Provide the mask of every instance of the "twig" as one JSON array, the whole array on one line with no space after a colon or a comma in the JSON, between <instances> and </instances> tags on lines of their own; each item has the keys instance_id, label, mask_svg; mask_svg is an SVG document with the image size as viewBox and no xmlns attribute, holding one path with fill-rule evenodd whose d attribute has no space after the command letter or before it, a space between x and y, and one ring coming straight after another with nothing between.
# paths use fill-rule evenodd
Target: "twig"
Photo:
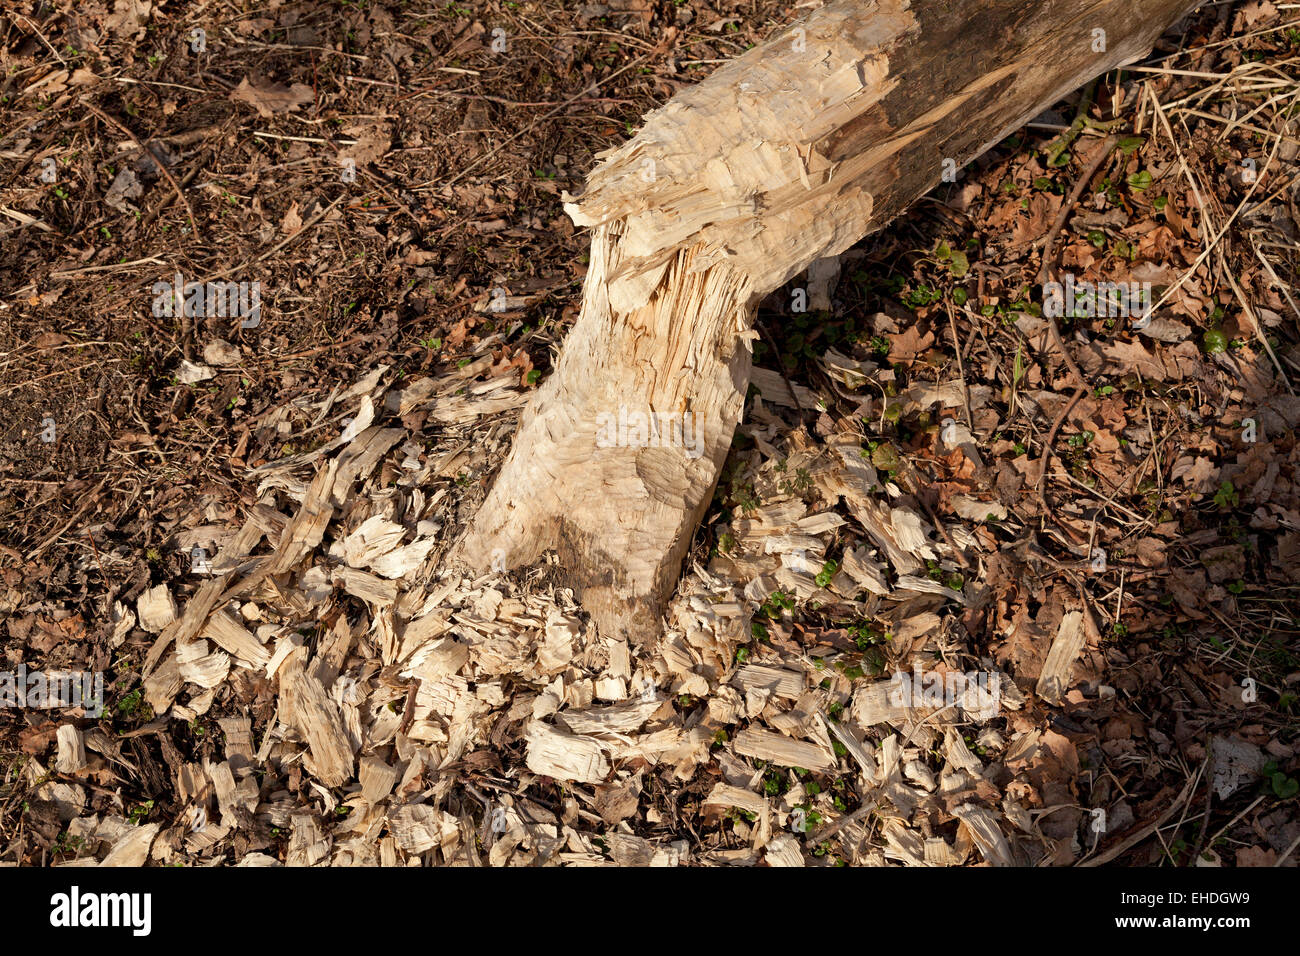
<instances>
[{"instance_id":1,"label":"twig","mask_svg":"<svg viewBox=\"0 0 1300 956\"><path fill-rule=\"evenodd\" d=\"M958 367L964 407L968 427L974 430L973 418L969 400L969 392L964 371L963 350L958 334L953 311L950 304L945 299L945 304L950 324Z\"/></svg>"},{"instance_id":2,"label":"twig","mask_svg":"<svg viewBox=\"0 0 1300 956\"><path fill-rule=\"evenodd\" d=\"M1058 235L1090 182L1110 156L1119 138L1113 135L1104 140L1097 156L1088 163L1063 205L1047 234L1037 280L1040 286L1045 284L1053 272ZM1053 423L1045 440L1036 487L1038 498L1044 514L1048 513L1043 487L1047 469L1054 451L1051 447L1057 431L1070 411L1088 390L1088 384L1065 344L1055 318L1045 313L1053 345L1061 355L1074 381L1076 390Z\"/></svg>"},{"instance_id":3,"label":"twig","mask_svg":"<svg viewBox=\"0 0 1300 956\"><path fill-rule=\"evenodd\" d=\"M156 165L172 186L187 212L193 234L197 237L197 222L192 209L183 193L180 185L168 168L164 158L156 155L151 152L135 133L120 122L97 108L83 99L82 104L91 112L120 130L132 139L142 152L154 159Z\"/></svg>"},{"instance_id":4,"label":"twig","mask_svg":"<svg viewBox=\"0 0 1300 956\"><path fill-rule=\"evenodd\" d=\"M1099 856L1077 863L1081 867L1096 867L1106 863L1143 841L1167 821L1191 795L1191 791L1198 777L1192 777L1174 802L1155 821L1142 827Z\"/></svg>"},{"instance_id":5,"label":"twig","mask_svg":"<svg viewBox=\"0 0 1300 956\"><path fill-rule=\"evenodd\" d=\"M1087 166L1076 183L1046 235L1043 257L1037 279L1040 285L1046 282L1053 267L1056 241L1058 235L1089 183L1109 156L1119 139L1113 135L1105 139L1098 154Z\"/></svg>"},{"instance_id":6,"label":"twig","mask_svg":"<svg viewBox=\"0 0 1300 956\"><path fill-rule=\"evenodd\" d=\"M1205 844L1208 824L1211 812L1214 789L1212 780L1207 780L1207 789L1205 806L1196 843L1188 863L1189 866L1195 866ZM1208 766L1213 767L1214 754L1213 747L1213 740L1206 743Z\"/></svg>"},{"instance_id":7,"label":"twig","mask_svg":"<svg viewBox=\"0 0 1300 956\"><path fill-rule=\"evenodd\" d=\"M449 186L457 182L474 169L493 156L506 146L530 132L541 123L550 119L569 106L587 97L588 93L604 84L608 84L618 76L643 63L647 56L641 56L601 80L594 82L580 93L565 101L517 132L508 137L495 147L463 167L453 176L440 185ZM420 190L439 183L436 179L412 188Z\"/></svg>"},{"instance_id":8,"label":"twig","mask_svg":"<svg viewBox=\"0 0 1300 956\"><path fill-rule=\"evenodd\" d=\"M781 359L781 351L764 325L755 321L755 323L768 346L772 349L777 366L797 411L801 422L805 419L805 411L800 402L794 386L785 371L784 363Z\"/></svg>"}]
</instances>

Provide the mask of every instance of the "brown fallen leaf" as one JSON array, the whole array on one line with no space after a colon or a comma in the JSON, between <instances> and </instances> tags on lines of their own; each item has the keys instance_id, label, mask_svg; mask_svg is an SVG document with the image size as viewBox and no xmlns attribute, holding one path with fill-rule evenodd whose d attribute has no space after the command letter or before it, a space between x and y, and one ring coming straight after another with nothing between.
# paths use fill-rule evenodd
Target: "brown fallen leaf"
<instances>
[{"instance_id":1,"label":"brown fallen leaf","mask_svg":"<svg viewBox=\"0 0 1300 956\"><path fill-rule=\"evenodd\" d=\"M303 221L299 211L299 207L297 202L293 202L285 213L281 220L280 226L282 233L286 236L292 236L301 230L303 226Z\"/></svg>"},{"instance_id":2,"label":"brown fallen leaf","mask_svg":"<svg viewBox=\"0 0 1300 956\"><path fill-rule=\"evenodd\" d=\"M1257 847L1244 847L1236 850L1236 866L1241 867L1272 867L1276 864L1277 854L1275 850Z\"/></svg>"},{"instance_id":3,"label":"brown fallen leaf","mask_svg":"<svg viewBox=\"0 0 1300 956\"><path fill-rule=\"evenodd\" d=\"M277 113L289 112L303 105L314 101L315 95L310 87L300 83L295 83L290 86L275 83L265 78L259 78L252 82L246 76L230 95L231 100L246 103L254 107L262 117L269 117Z\"/></svg>"},{"instance_id":4,"label":"brown fallen leaf","mask_svg":"<svg viewBox=\"0 0 1300 956\"><path fill-rule=\"evenodd\" d=\"M1047 193L1037 192L1030 198L1028 208L1028 218L1018 218L1012 230L1011 243L1013 247L1025 246L1041 238L1045 235L1060 209L1062 197Z\"/></svg>"},{"instance_id":5,"label":"brown fallen leaf","mask_svg":"<svg viewBox=\"0 0 1300 956\"><path fill-rule=\"evenodd\" d=\"M138 38L144 34L146 24L150 17L153 4L148 0L115 0L114 11L105 22L105 27L122 37L133 37Z\"/></svg>"},{"instance_id":6,"label":"brown fallen leaf","mask_svg":"<svg viewBox=\"0 0 1300 956\"><path fill-rule=\"evenodd\" d=\"M343 129L344 134L355 139L355 143L340 152L340 159L351 158L357 166L364 166L379 160L388 152L392 145L391 126L386 123L372 123L347 127Z\"/></svg>"}]
</instances>

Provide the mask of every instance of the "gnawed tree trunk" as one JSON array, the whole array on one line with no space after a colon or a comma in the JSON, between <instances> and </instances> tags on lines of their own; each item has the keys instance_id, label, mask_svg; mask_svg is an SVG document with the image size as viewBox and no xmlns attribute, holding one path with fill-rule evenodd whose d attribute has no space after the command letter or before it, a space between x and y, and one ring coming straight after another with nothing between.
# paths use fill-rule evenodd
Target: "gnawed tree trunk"
<instances>
[{"instance_id":1,"label":"gnawed tree trunk","mask_svg":"<svg viewBox=\"0 0 1300 956\"><path fill-rule=\"evenodd\" d=\"M658 631L660 613L727 455L749 381L753 316L759 300L822 257L836 255L891 220L917 198L1042 110L1095 76L1143 56L1162 31L1197 3L1182 0L837 0L770 42L743 55L650 115L636 137L604 155L580 200L565 203L576 224L594 227L582 309L553 373L522 415L515 445L456 555L482 570L527 564L553 546L602 633L643 639Z\"/></svg>"}]
</instances>

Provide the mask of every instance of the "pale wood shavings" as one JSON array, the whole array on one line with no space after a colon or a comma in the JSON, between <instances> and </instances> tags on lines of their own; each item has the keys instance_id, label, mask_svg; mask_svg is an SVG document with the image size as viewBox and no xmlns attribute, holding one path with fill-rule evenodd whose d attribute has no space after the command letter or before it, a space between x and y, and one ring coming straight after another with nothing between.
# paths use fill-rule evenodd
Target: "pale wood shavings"
<instances>
[{"instance_id":1,"label":"pale wood shavings","mask_svg":"<svg viewBox=\"0 0 1300 956\"><path fill-rule=\"evenodd\" d=\"M137 599L137 614L140 627L151 633L159 633L177 618L177 605L166 584L161 584L155 587L144 590Z\"/></svg>"},{"instance_id":2,"label":"pale wood shavings","mask_svg":"<svg viewBox=\"0 0 1300 956\"><path fill-rule=\"evenodd\" d=\"M1042 668L1035 690L1037 694L1049 703L1059 705L1066 690L1071 685L1074 666L1085 644L1087 637L1084 625L1084 615L1082 611L1070 611L1063 616Z\"/></svg>"},{"instance_id":3,"label":"pale wood shavings","mask_svg":"<svg viewBox=\"0 0 1300 956\"><path fill-rule=\"evenodd\" d=\"M289 571L321 543L328 525L335 511L331 496L335 488L339 459L330 459L325 466L319 469L305 490L300 508L283 530L272 554L260 562L255 569L222 597L227 599L248 591L265 579Z\"/></svg>"},{"instance_id":4,"label":"pale wood shavings","mask_svg":"<svg viewBox=\"0 0 1300 956\"><path fill-rule=\"evenodd\" d=\"M160 823L147 823L127 830L115 841L111 849L99 865L103 867L122 867L133 868L143 866L149 857L150 850L161 827Z\"/></svg>"},{"instance_id":5,"label":"pale wood shavings","mask_svg":"<svg viewBox=\"0 0 1300 956\"><path fill-rule=\"evenodd\" d=\"M898 819L890 819L883 828L882 832L887 844L884 854L887 858L894 859L912 866L927 866L924 838L918 833L908 830Z\"/></svg>"},{"instance_id":6,"label":"pale wood shavings","mask_svg":"<svg viewBox=\"0 0 1300 956\"><path fill-rule=\"evenodd\" d=\"M799 841L790 834L782 833L774 836L764 849L764 859L770 867L804 867L805 863Z\"/></svg>"},{"instance_id":7,"label":"pale wood shavings","mask_svg":"<svg viewBox=\"0 0 1300 956\"><path fill-rule=\"evenodd\" d=\"M629 733L639 730L655 711L659 709L665 698L652 694L649 698L635 698L629 701L580 711L567 710L556 715L556 720L572 733L582 735Z\"/></svg>"},{"instance_id":8,"label":"pale wood shavings","mask_svg":"<svg viewBox=\"0 0 1300 956\"><path fill-rule=\"evenodd\" d=\"M723 783L717 783L705 799L704 804L723 807L732 807L756 814L766 814L770 812L771 808L767 800L757 794L750 791Z\"/></svg>"},{"instance_id":9,"label":"pale wood shavings","mask_svg":"<svg viewBox=\"0 0 1300 956\"><path fill-rule=\"evenodd\" d=\"M882 566L871 560L868 548L862 547L845 551L842 561L842 570L852 578L859 586L873 594L886 595L890 593L891 589L885 578Z\"/></svg>"},{"instance_id":10,"label":"pale wood shavings","mask_svg":"<svg viewBox=\"0 0 1300 956\"><path fill-rule=\"evenodd\" d=\"M200 636L211 640L221 648L248 666L260 669L265 668L270 660L270 653L261 642L227 611L222 610L213 614L200 632Z\"/></svg>"},{"instance_id":11,"label":"pale wood shavings","mask_svg":"<svg viewBox=\"0 0 1300 956\"><path fill-rule=\"evenodd\" d=\"M305 650L299 649L286 662L280 671L281 705L284 718L308 742L310 764L313 774L330 787L342 786L353 777L353 755L350 741L337 708L317 679L305 672L304 665Z\"/></svg>"},{"instance_id":12,"label":"pale wood shavings","mask_svg":"<svg viewBox=\"0 0 1300 956\"><path fill-rule=\"evenodd\" d=\"M423 853L436 847L454 846L459 835L455 817L426 804L407 804L397 809L390 815L389 820L394 838L398 846L408 853L416 854Z\"/></svg>"},{"instance_id":13,"label":"pale wood shavings","mask_svg":"<svg viewBox=\"0 0 1300 956\"><path fill-rule=\"evenodd\" d=\"M388 796L397 781L398 769L375 756L366 756L360 762L360 779L363 795L370 804L377 805Z\"/></svg>"},{"instance_id":14,"label":"pale wood shavings","mask_svg":"<svg viewBox=\"0 0 1300 956\"><path fill-rule=\"evenodd\" d=\"M962 823L976 846L989 864L1000 867L1017 865L1015 858L1010 845L999 827L996 815L986 808L967 803L954 808L952 812Z\"/></svg>"},{"instance_id":15,"label":"pale wood shavings","mask_svg":"<svg viewBox=\"0 0 1300 956\"><path fill-rule=\"evenodd\" d=\"M802 385L794 384L792 393L791 386L780 372L759 367L753 367L751 374L750 383L758 390L764 401L785 407L797 407L814 408L819 398L816 393Z\"/></svg>"},{"instance_id":16,"label":"pale wood shavings","mask_svg":"<svg viewBox=\"0 0 1300 956\"><path fill-rule=\"evenodd\" d=\"M146 676L151 673L173 642L178 646L191 642L203 626L209 615L219 602L226 584L226 578L212 578L201 585L186 605L181 617L165 627L146 655L142 670Z\"/></svg>"},{"instance_id":17,"label":"pale wood shavings","mask_svg":"<svg viewBox=\"0 0 1300 956\"><path fill-rule=\"evenodd\" d=\"M383 428L375 427L364 430L338 458L338 469L331 495L334 505L344 505L347 491L356 482L368 476L383 456L395 445L408 436L404 428Z\"/></svg>"},{"instance_id":18,"label":"pale wood shavings","mask_svg":"<svg viewBox=\"0 0 1300 956\"><path fill-rule=\"evenodd\" d=\"M390 581L386 581L374 575L351 568L337 568L332 576L332 581L341 587L345 592L370 604L383 607L390 606L396 601L398 594L397 586Z\"/></svg>"},{"instance_id":19,"label":"pale wood shavings","mask_svg":"<svg viewBox=\"0 0 1300 956\"><path fill-rule=\"evenodd\" d=\"M331 846L331 838L322 831L314 814L304 812L291 814L291 833L286 861L286 866L297 867L308 867L317 865L327 857Z\"/></svg>"},{"instance_id":20,"label":"pale wood shavings","mask_svg":"<svg viewBox=\"0 0 1300 956\"><path fill-rule=\"evenodd\" d=\"M192 683L204 688L215 688L225 680L230 668L230 656L223 651L218 650L211 652L207 641L200 639L178 646L176 654L179 676L182 681Z\"/></svg>"},{"instance_id":21,"label":"pale wood shavings","mask_svg":"<svg viewBox=\"0 0 1300 956\"><path fill-rule=\"evenodd\" d=\"M565 733L538 720L533 720L527 725L524 736L527 743L526 762L530 770L556 779L584 783L600 783L608 776L610 766L599 743L591 738Z\"/></svg>"},{"instance_id":22,"label":"pale wood shavings","mask_svg":"<svg viewBox=\"0 0 1300 956\"><path fill-rule=\"evenodd\" d=\"M804 673L781 668L752 664L740 668L732 679L733 683L744 692L759 689L766 690L779 697L790 699L798 699L802 694L807 683Z\"/></svg>"},{"instance_id":23,"label":"pale wood shavings","mask_svg":"<svg viewBox=\"0 0 1300 956\"><path fill-rule=\"evenodd\" d=\"M733 747L737 753L771 762L783 767L796 767L809 770L828 771L836 765L834 755L829 751L809 742L795 740L770 732L748 727L736 734Z\"/></svg>"},{"instance_id":24,"label":"pale wood shavings","mask_svg":"<svg viewBox=\"0 0 1300 956\"><path fill-rule=\"evenodd\" d=\"M902 575L897 580L896 589L901 592L912 592L934 594L964 606L968 603L967 598L964 594L930 578L913 575Z\"/></svg>"},{"instance_id":25,"label":"pale wood shavings","mask_svg":"<svg viewBox=\"0 0 1300 956\"><path fill-rule=\"evenodd\" d=\"M183 684L176 655L172 653L154 671L145 678L143 684L146 701L155 714L164 714L170 707Z\"/></svg>"},{"instance_id":26,"label":"pale wood shavings","mask_svg":"<svg viewBox=\"0 0 1300 956\"><path fill-rule=\"evenodd\" d=\"M374 515L367 519L339 543L334 547L340 550L345 561L353 568L364 569L370 567L374 561L398 547L407 530L403 525L388 520L381 515Z\"/></svg>"},{"instance_id":27,"label":"pale wood shavings","mask_svg":"<svg viewBox=\"0 0 1300 956\"><path fill-rule=\"evenodd\" d=\"M336 438L306 453L289 456L250 469L248 474L252 476L270 475L259 485L259 495L279 473L287 473L311 464L352 443L369 428L374 419L375 411L373 402L368 395L362 398L358 412ZM331 473L331 484L334 477ZM338 460L331 457L331 461ZM310 496L310 490L306 493Z\"/></svg>"},{"instance_id":28,"label":"pale wood shavings","mask_svg":"<svg viewBox=\"0 0 1300 956\"><path fill-rule=\"evenodd\" d=\"M55 770L60 773L71 774L81 770L86 766L86 759L83 735L73 724L62 724L58 729L56 738L57 742L57 753L54 764Z\"/></svg>"},{"instance_id":29,"label":"pale wood shavings","mask_svg":"<svg viewBox=\"0 0 1300 956\"><path fill-rule=\"evenodd\" d=\"M403 578L420 568L437 542L433 537L424 537L397 548L375 559L371 565L371 570L382 577L390 579Z\"/></svg>"}]
</instances>

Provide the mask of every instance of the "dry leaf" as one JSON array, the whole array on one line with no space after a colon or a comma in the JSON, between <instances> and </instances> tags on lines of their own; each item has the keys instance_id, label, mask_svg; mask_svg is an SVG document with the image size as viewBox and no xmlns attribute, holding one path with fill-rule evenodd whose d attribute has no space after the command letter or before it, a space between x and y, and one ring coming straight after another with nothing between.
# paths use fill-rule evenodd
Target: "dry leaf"
<instances>
[{"instance_id":1,"label":"dry leaf","mask_svg":"<svg viewBox=\"0 0 1300 956\"><path fill-rule=\"evenodd\" d=\"M231 100L246 103L254 107L262 117L269 117L277 113L289 112L314 101L315 95L310 87L300 83L295 83L290 86L278 84L261 77L252 83L246 76L230 95Z\"/></svg>"}]
</instances>

